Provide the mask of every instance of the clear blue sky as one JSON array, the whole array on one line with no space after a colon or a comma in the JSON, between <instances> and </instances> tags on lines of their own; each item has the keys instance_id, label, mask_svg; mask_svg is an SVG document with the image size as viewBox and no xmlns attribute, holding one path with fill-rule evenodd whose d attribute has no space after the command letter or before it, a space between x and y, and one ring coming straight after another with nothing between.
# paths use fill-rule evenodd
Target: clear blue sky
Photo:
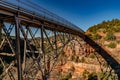
<instances>
[{"instance_id":1,"label":"clear blue sky","mask_svg":"<svg viewBox=\"0 0 120 80\"><path fill-rule=\"evenodd\" d=\"M38 4L48 10L68 20L76 25L85 31L91 26L96 24L100 23L105 20L110 20L114 18L116 18L120 19L120 0L31 0L34 2Z\"/></svg>"},{"instance_id":2,"label":"clear blue sky","mask_svg":"<svg viewBox=\"0 0 120 80\"><path fill-rule=\"evenodd\" d=\"M100 23L105 20L105 21L117 18L118 19L120 19L120 0L18 0L21 1L25 1L29 2L29 1L33 2L46 9L64 18L78 26L80 28L84 30L85 31L91 26L95 25L96 24ZM5 0L8 1L14 2L16 0Z\"/></svg>"}]
</instances>

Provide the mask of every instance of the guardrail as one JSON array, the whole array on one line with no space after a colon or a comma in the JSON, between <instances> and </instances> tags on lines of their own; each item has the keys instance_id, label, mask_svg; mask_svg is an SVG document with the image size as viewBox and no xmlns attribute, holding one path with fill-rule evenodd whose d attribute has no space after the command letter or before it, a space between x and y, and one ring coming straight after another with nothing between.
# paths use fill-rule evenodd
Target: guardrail
<instances>
[{"instance_id":1,"label":"guardrail","mask_svg":"<svg viewBox=\"0 0 120 80\"><path fill-rule=\"evenodd\" d=\"M18 8L20 12L23 12L31 15L34 16L38 17L51 22L61 25L74 30L79 31L84 33L85 32L78 27L70 22L59 16L45 9L40 6L33 4L35 3L29 2L29 0L27 0L28 2L25 2L26 0L22 1L24 0L19 1L21 0L0 0L0 6L6 6L4 7L10 8L14 10L18 10Z\"/></svg>"}]
</instances>

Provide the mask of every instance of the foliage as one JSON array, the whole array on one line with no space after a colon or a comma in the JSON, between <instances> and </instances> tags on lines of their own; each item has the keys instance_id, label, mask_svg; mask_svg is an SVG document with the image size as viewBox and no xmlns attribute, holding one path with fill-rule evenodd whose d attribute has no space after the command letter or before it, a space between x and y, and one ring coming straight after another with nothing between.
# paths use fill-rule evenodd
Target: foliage
<instances>
[{"instance_id":1,"label":"foliage","mask_svg":"<svg viewBox=\"0 0 120 80\"><path fill-rule=\"evenodd\" d=\"M116 19L112 19L111 21L104 21L101 23L90 27L88 30L89 31L93 34L94 34L100 30L101 29L102 29L104 33L112 31L115 32L120 32L120 20Z\"/></svg>"},{"instance_id":2,"label":"foliage","mask_svg":"<svg viewBox=\"0 0 120 80\"><path fill-rule=\"evenodd\" d=\"M71 66L69 70L70 71L74 72L75 71L75 67L73 66Z\"/></svg>"},{"instance_id":3,"label":"foliage","mask_svg":"<svg viewBox=\"0 0 120 80\"><path fill-rule=\"evenodd\" d=\"M106 74L103 72L102 71L99 75L99 78L102 80L105 78Z\"/></svg>"},{"instance_id":4,"label":"foliage","mask_svg":"<svg viewBox=\"0 0 120 80\"><path fill-rule=\"evenodd\" d=\"M103 37L99 35L98 32L106 34L106 37L104 39L107 41L111 41L116 40L116 36L114 36L114 33L119 32L120 32L120 20L118 19L113 19L110 21L104 21L99 24L97 24L93 26L92 26L86 31L88 32L87 36L88 36L94 40L98 40L102 38Z\"/></svg>"},{"instance_id":5,"label":"foliage","mask_svg":"<svg viewBox=\"0 0 120 80\"><path fill-rule=\"evenodd\" d=\"M72 61L77 62L75 63L79 62L79 57L77 55L73 55L72 57Z\"/></svg>"},{"instance_id":6,"label":"foliage","mask_svg":"<svg viewBox=\"0 0 120 80\"><path fill-rule=\"evenodd\" d=\"M62 79L63 80L67 80L71 78L72 76L72 74L71 73L67 73Z\"/></svg>"},{"instance_id":7,"label":"foliage","mask_svg":"<svg viewBox=\"0 0 120 80\"><path fill-rule=\"evenodd\" d=\"M120 44L120 40L117 40L117 44Z\"/></svg>"},{"instance_id":8,"label":"foliage","mask_svg":"<svg viewBox=\"0 0 120 80\"><path fill-rule=\"evenodd\" d=\"M84 80L97 80L98 78L96 73L91 73L86 70L84 71L82 77L83 75Z\"/></svg>"},{"instance_id":9,"label":"foliage","mask_svg":"<svg viewBox=\"0 0 120 80\"><path fill-rule=\"evenodd\" d=\"M88 80L97 80L97 74L95 73L90 73L88 76Z\"/></svg>"},{"instance_id":10,"label":"foliage","mask_svg":"<svg viewBox=\"0 0 120 80\"><path fill-rule=\"evenodd\" d=\"M107 33L107 34L105 38L105 40L109 41L113 41L117 39L116 38L112 32L111 32Z\"/></svg>"},{"instance_id":11,"label":"foliage","mask_svg":"<svg viewBox=\"0 0 120 80\"><path fill-rule=\"evenodd\" d=\"M95 57L95 56L92 52L89 56L89 58L90 58L94 59Z\"/></svg>"},{"instance_id":12,"label":"foliage","mask_svg":"<svg viewBox=\"0 0 120 80\"><path fill-rule=\"evenodd\" d=\"M80 62L84 63L85 62L85 58L83 56L80 61Z\"/></svg>"},{"instance_id":13,"label":"foliage","mask_svg":"<svg viewBox=\"0 0 120 80\"><path fill-rule=\"evenodd\" d=\"M103 37L98 34L95 34L93 38L94 40L98 40L102 38Z\"/></svg>"},{"instance_id":14,"label":"foliage","mask_svg":"<svg viewBox=\"0 0 120 80\"><path fill-rule=\"evenodd\" d=\"M112 42L107 46L110 48L114 48L118 45L116 43Z\"/></svg>"},{"instance_id":15,"label":"foliage","mask_svg":"<svg viewBox=\"0 0 120 80\"><path fill-rule=\"evenodd\" d=\"M92 34L87 34L88 37L92 38Z\"/></svg>"},{"instance_id":16,"label":"foliage","mask_svg":"<svg viewBox=\"0 0 120 80\"><path fill-rule=\"evenodd\" d=\"M85 69L82 75L84 79L88 79L87 78L90 73L86 70Z\"/></svg>"}]
</instances>

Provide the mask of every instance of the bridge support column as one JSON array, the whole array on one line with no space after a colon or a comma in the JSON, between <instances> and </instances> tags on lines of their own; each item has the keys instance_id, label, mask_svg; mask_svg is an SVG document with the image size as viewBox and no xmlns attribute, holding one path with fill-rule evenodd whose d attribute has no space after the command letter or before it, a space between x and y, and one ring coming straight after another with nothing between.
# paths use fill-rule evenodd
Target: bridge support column
<instances>
[{"instance_id":1,"label":"bridge support column","mask_svg":"<svg viewBox=\"0 0 120 80\"><path fill-rule=\"evenodd\" d=\"M28 34L28 26L26 26L25 31L25 35L26 33L24 40L24 53L22 66L22 71L23 73L22 74L24 75L26 67L26 55L27 51L26 53L27 49L27 39L26 41ZM23 77L23 79L24 79L24 78Z\"/></svg>"},{"instance_id":2,"label":"bridge support column","mask_svg":"<svg viewBox=\"0 0 120 80\"><path fill-rule=\"evenodd\" d=\"M0 43L1 45L2 37L2 24L0 20Z\"/></svg>"},{"instance_id":3,"label":"bridge support column","mask_svg":"<svg viewBox=\"0 0 120 80\"><path fill-rule=\"evenodd\" d=\"M57 48L58 50L57 43L57 36L56 31L54 31L55 41L55 53L57 56L55 57L58 57L58 53Z\"/></svg>"},{"instance_id":4,"label":"bridge support column","mask_svg":"<svg viewBox=\"0 0 120 80\"><path fill-rule=\"evenodd\" d=\"M15 32L16 38L16 52L17 64L18 76L18 80L22 80L22 69L21 60L20 47L20 33L19 29L20 25L19 20L16 16L15 18L15 22L16 26L15 25L15 30L16 34Z\"/></svg>"},{"instance_id":5,"label":"bridge support column","mask_svg":"<svg viewBox=\"0 0 120 80\"><path fill-rule=\"evenodd\" d=\"M44 26L42 24L41 31L41 47L43 56L44 64L42 75L42 79L45 80L47 80L46 71L46 66L45 62L46 64L45 57L44 44L44 33L43 35L44 31Z\"/></svg>"},{"instance_id":6,"label":"bridge support column","mask_svg":"<svg viewBox=\"0 0 120 80\"><path fill-rule=\"evenodd\" d=\"M119 69L117 74L118 78L118 80L120 80L120 69Z\"/></svg>"}]
</instances>

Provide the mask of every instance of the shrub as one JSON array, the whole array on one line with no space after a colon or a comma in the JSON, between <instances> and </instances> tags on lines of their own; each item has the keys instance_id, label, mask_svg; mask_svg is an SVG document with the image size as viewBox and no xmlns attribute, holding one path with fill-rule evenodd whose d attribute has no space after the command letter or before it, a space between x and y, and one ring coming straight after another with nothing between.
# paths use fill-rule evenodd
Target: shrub
<instances>
[{"instance_id":1,"label":"shrub","mask_svg":"<svg viewBox=\"0 0 120 80\"><path fill-rule=\"evenodd\" d=\"M83 56L80 61L80 62L84 63L85 62L85 58Z\"/></svg>"},{"instance_id":2,"label":"shrub","mask_svg":"<svg viewBox=\"0 0 120 80\"><path fill-rule=\"evenodd\" d=\"M86 80L88 76L90 73L86 70L85 69L82 75L84 80Z\"/></svg>"},{"instance_id":3,"label":"shrub","mask_svg":"<svg viewBox=\"0 0 120 80\"><path fill-rule=\"evenodd\" d=\"M88 37L92 38L92 34L87 34Z\"/></svg>"},{"instance_id":4,"label":"shrub","mask_svg":"<svg viewBox=\"0 0 120 80\"><path fill-rule=\"evenodd\" d=\"M75 71L75 67L73 66L71 66L69 70L70 71L74 72Z\"/></svg>"},{"instance_id":5,"label":"shrub","mask_svg":"<svg viewBox=\"0 0 120 80\"><path fill-rule=\"evenodd\" d=\"M79 61L79 57L77 55L73 55L72 57L72 61L76 62L77 64Z\"/></svg>"},{"instance_id":6,"label":"shrub","mask_svg":"<svg viewBox=\"0 0 120 80\"><path fill-rule=\"evenodd\" d=\"M102 38L99 34L95 34L93 37L94 40L98 40Z\"/></svg>"},{"instance_id":7,"label":"shrub","mask_svg":"<svg viewBox=\"0 0 120 80\"><path fill-rule=\"evenodd\" d=\"M90 58L94 59L95 57L95 56L92 52L89 56L89 58Z\"/></svg>"},{"instance_id":8,"label":"shrub","mask_svg":"<svg viewBox=\"0 0 120 80\"><path fill-rule=\"evenodd\" d=\"M100 80L103 80L105 78L106 74L102 72L99 74L99 76Z\"/></svg>"},{"instance_id":9,"label":"shrub","mask_svg":"<svg viewBox=\"0 0 120 80\"><path fill-rule=\"evenodd\" d=\"M72 76L72 74L71 73L67 73L62 79L63 80L69 80Z\"/></svg>"},{"instance_id":10,"label":"shrub","mask_svg":"<svg viewBox=\"0 0 120 80\"><path fill-rule=\"evenodd\" d=\"M105 40L110 41L116 40L116 38L112 32L108 32L105 38Z\"/></svg>"},{"instance_id":11,"label":"shrub","mask_svg":"<svg viewBox=\"0 0 120 80\"><path fill-rule=\"evenodd\" d=\"M117 40L117 44L120 44L120 40Z\"/></svg>"},{"instance_id":12,"label":"shrub","mask_svg":"<svg viewBox=\"0 0 120 80\"><path fill-rule=\"evenodd\" d=\"M115 48L117 46L116 43L112 42L107 46L110 48Z\"/></svg>"},{"instance_id":13,"label":"shrub","mask_svg":"<svg viewBox=\"0 0 120 80\"><path fill-rule=\"evenodd\" d=\"M88 76L88 80L97 80L97 74L95 73L90 73Z\"/></svg>"}]
</instances>

